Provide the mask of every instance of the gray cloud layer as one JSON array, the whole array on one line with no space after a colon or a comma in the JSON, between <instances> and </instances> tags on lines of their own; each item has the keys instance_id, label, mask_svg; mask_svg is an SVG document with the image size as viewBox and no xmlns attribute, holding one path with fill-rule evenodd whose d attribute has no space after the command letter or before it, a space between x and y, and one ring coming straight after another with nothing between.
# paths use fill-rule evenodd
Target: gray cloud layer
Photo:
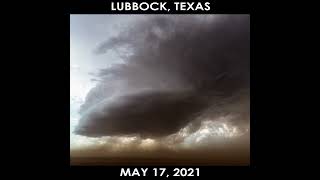
<instances>
[{"instance_id":1,"label":"gray cloud layer","mask_svg":"<svg viewBox=\"0 0 320 180\"><path fill-rule=\"evenodd\" d=\"M248 103L249 99L250 73L249 67L250 57L249 41L250 25L249 15L217 15L203 16L150 16L131 28L124 30L121 34L102 43L96 50L97 54L106 52L111 49L120 53L125 63L115 65L106 69L102 69L98 76L99 80L97 86L90 91L85 102L81 107L81 118L79 124L76 128L75 133L87 136L99 136L136 134L143 136L160 137L172 134L184 127L190 122L197 121L203 117L232 113L239 114L235 121L248 120L249 108Z\"/></svg>"}]
</instances>

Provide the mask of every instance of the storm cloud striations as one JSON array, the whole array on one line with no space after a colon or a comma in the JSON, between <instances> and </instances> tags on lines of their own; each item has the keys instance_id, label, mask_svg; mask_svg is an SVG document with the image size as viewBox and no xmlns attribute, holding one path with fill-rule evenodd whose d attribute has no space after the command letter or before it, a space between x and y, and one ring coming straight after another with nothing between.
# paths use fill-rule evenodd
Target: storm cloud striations
<instances>
[{"instance_id":1,"label":"storm cloud striations","mask_svg":"<svg viewBox=\"0 0 320 180\"><path fill-rule=\"evenodd\" d=\"M151 137L163 137L174 133L192 122L201 121L201 117L208 118L223 114L235 114L242 118L236 118L234 123L242 123L248 121L249 107L250 71L250 20L249 15L207 15L155 16L151 15L122 32L117 36L102 42L95 51L98 54L105 53L110 50L117 51L121 56L124 62L101 70L98 76L99 80L96 86L88 94L80 112L82 116L74 133L89 136L136 135Z\"/></svg>"}]
</instances>

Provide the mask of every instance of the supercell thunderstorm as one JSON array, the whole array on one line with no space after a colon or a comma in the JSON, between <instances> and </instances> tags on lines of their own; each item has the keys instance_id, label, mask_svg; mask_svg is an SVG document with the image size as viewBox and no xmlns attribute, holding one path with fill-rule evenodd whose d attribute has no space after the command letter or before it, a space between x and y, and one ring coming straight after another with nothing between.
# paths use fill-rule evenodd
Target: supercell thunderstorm
<instances>
[{"instance_id":1,"label":"supercell thunderstorm","mask_svg":"<svg viewBox=\"0 0 320 180\"><path fill-rule=\"evenodd\" d=\"M97 152L101 155L126 151L130 149L138 152L171 150L170 151L199 150L240 147L249 146L250 122L250 47L250 19L248 15L240 15L154 16L150 15L123 31L118 35L101 42L95 50L96 56L112 51L117 52L122 59L122 62L103 69L96 75L97 82L94 87L90 90L80 108L80 119L73 133L78 137L71 147L77 155L76 150L85 149Z\"/></svg>"}]
</instances>

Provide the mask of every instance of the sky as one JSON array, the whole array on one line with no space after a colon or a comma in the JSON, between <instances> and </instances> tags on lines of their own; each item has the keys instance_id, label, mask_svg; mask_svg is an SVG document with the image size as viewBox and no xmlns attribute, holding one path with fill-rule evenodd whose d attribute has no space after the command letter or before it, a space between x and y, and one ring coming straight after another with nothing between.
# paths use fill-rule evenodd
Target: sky
<instances>
[{"instance_id":1,"label":"sky","mask_svg":"<svg viewBox=\"0 0 320 180\"><path fill-rule=\"evenodd\" d=\"M249 69L249 15L157 15L70 15L70 153L71 157L156 156L186 157L190 154L201 154L205 157L229 156L237 152L248 162L250 138L249 92L250 94Z\"/></svg>"},{"instance_id":2,"label":"sky","mask_svg":"<svg viewBox=\"0 0 320 180\"><path fill-rule=\"evenodd\" d=\"M86 96L90 89L97 83L94 81L95 75L100 69L105 68L115 63L121 62L121 58L118 57L117 53L111 51L105 54L99 55L95 54L94 51L101 41L109 38L119 33L119 29L135 21L135 18L109 15L110 16L100 15L71 15L70 18L70 143L71 147L82 142L85 144L85 137L78 136L73 133L74 129L77 124L80 117L79 112L80 106L84 101Z\"/></svg>"}]
</instances>

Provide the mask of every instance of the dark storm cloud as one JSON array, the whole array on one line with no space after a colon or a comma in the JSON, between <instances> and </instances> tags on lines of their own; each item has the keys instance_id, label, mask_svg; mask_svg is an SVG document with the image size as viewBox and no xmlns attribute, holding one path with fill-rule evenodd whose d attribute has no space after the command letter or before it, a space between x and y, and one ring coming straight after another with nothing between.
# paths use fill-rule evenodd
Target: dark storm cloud
<instances>
[{"instance_id":1,"label":"dark storm cloud","mask_svg":"<svg viewBox=\"0 0 320 180\"><path fill-rule=\"evenodd\" d=\"M193 94L189 94L168 92L146 92L138 94L130 95L119 97L113 102L109 105L101 106L99 112L91 112L83 118L82 123L85 124L84 133L82 133L82 129L79 128L77 132L84 135L89 134L93 136L98 136L102 134L117 135L122 134L139 134L150 137L167 135L175 132L192 120L192 114L195 115L209 105L208 102Z\"/></svg>"},{"instance_id":2,"label":"dark storm cloud","mask_svg":"<svg viewBox=\"0 0 320 180\"><path fill-rule=\"evenodd\" d=\"M164 136L176 132L200 115L208 111L209 116L217 112L234 113L229 110L244 109L246 115L249 111L247 107L226 108L233 104L237 105L239 100L233 97L241 91L249 92L249 62L250 58L249 39L249 15L216 15L212 16L151 16L131 28L124 31L118 36L103 42L96 50L97 55L112 50L119 52L125 63L114 65L109 68L100 70L98 85L90 91L85 102L81 107L81 119L75 133L87 136L119 135L134 134L145 136ZM248 93L246 93L244 99L248 100Z\"/></svg>"}]
</instances>

